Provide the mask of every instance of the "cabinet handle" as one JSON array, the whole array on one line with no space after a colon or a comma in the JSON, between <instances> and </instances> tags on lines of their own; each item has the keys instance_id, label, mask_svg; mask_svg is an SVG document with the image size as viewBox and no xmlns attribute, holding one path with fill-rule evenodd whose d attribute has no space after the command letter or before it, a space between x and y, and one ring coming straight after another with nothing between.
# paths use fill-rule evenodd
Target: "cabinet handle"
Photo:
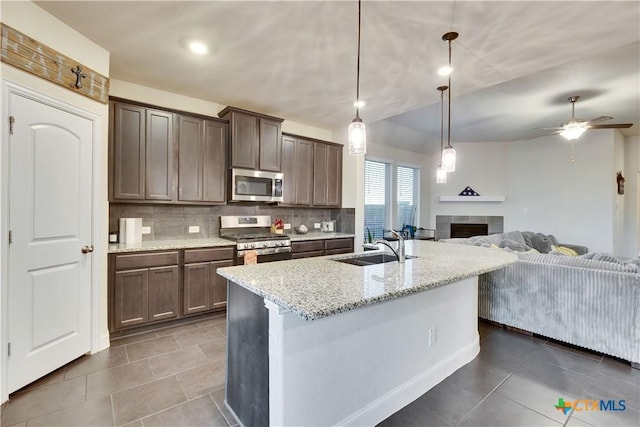
<instances>
[{"instance_id":1,"label":"cabinet handle","mask_svg":"<svg viewBox=\"0 0 640 427\"><path fill-rule=\"evenodd\" d=\"M95 250L94 249L93 245L85 245L87 246L83 246L81 250L83 254L91 253Z\"/></svg>"}]
</instances>

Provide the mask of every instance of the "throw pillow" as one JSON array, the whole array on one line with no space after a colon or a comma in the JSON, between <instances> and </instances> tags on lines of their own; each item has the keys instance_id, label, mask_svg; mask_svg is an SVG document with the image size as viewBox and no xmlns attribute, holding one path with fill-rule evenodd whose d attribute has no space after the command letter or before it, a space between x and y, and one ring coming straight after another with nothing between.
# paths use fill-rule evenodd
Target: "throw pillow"
<instances>
[{"instance_id":1,"label":"throw pillow","mask_svg":"<svg viewBox=\"0 0 640 427\"><path fill-rule=\"evenodd\" d=\"M552 245L552 251L562 253L563 255L570 256L578 256L578 253L574 250L570 248L564 246L560 246Z\"/></svg>"}]
</instances>

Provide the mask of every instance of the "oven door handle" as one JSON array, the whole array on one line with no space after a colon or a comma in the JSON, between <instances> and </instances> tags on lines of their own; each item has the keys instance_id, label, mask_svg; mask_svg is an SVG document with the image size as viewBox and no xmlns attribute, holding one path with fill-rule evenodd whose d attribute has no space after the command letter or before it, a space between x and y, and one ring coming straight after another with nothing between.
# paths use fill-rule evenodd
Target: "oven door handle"
<instances>
[{"instance_id":1,"label":"oven door handle","mask_svg":"<svg viewBox=\"0 0 640 427\"><path fill-rule=\"evenodd\" d=\"M280 253L284 253L291 252L291 247L278 247L276 248L275 248L254 249L258 256L263 255L268 255ZM242 250L237 252L237 256L240 257L244 257L245 253L249 251Z\"/></svg>"}]
</instances>

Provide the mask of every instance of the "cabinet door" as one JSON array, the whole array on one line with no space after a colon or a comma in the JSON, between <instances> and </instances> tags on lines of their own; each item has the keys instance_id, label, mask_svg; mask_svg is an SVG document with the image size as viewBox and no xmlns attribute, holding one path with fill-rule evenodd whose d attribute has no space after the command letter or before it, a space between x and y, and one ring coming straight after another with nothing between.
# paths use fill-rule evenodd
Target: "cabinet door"
<instances>
[{"instance_id":1,"label":"cabinet door","mask_svg":"<svg viewBox=\"0 0 640 427\"><path fill-rule=\"evenodd\" d=\"M184 265L184 270L183 283L184 291L183 296L184 300L183 307L183 315L192 314L208 310L209 308L209 262L199 263Z\"/></svg>"},{"instance_id":2,"label":"cabinet door","mask_svg":"<svg viewBox=\"0 0 640 427\"><path fill-rule=\"evenodd\" d=\"M340 146L329 145L327 148L327 206L336 207L341 207L342 174L342 147Z\"/></svg>"},{"instance_id":3,"label":"cabinet door","mask_svg":"<svg viewBox=\"0 0 640 427\"><path fill-rule=\"evenodd\" d=\"M209 281L211 288L209 293L210 297L210 309L225 307L227 302L227 279L217 274L217 269L224 267L233 266L233 260L229 260L225 261L216 261L210 263L210 279Z\"/></svg>"},{"instance_id":4,"label":"cabinet door","mask_svg":"<svg viewBox=\"0 0 640 427\"><path fill-rule=\"evenodd\" d=\"M113 200L141 200L145 198L145 108L122 103L112 103L111 114L111 126L110 130L112 139L111 158L112 175L111 180Z\"/></svg>"},{"instance_id":5,"label":"cabinet door","mask_svg":"<svg viewBox=\"0 0 640 427\"><path fill-rule=\"evenodd\" d=\"M232 160L231 158L232 167L250 169L257 169L258 165L259 121L257 117L237 112L231 112L232 135L231 139L232 143Z\"/></svg>"},{"instance_id":6,"label":"cabinet door","mask_svg":"<svg viewBox=\"0 0 640 427\"><path fill-rule=\"evenodd\" d=\"M314 142L303 140L298 140L296 155L296 170L295 174L296 186L296 204L301 205L311 205L312 201L313 187L314 146Z\"/></svg>"},{"instance_id":7,"label":"cabinet door","mask_svg":"<svg viewBox=\"0 0 640 427\"><path fill-rule=\"evenodd\" d=\"M328 145L315 142L314 147L313 185L313 205L322 206L327 206L327 179L328 181L327 173L328 169L327 164L327 159Z\"/></svg>"},{"instance_id":8,"label":"cabinet door","mask_svg":"<svg viewBox=\"0 0 640 427\"><path fill-rule=\"evenodd\" d=\"M131 270L119 271L115 273L114 294L114 327L117 329L146 323L148 320L148 269Z\"/></svg>"},{"instance_id":9,"label":"cabinet door","mask_svg":"<svg viewBox=\"0 0 640 427\"><path fill-rule=\"evenodd\" d=\"M297 200L296 196L297 180L297 158L296 153L297 139L287 136L283 136L282 141L282 161L283 183L283 204L295 204Z\"/></svg>"},{"instance_id":10,"label":"cabinet door","mask_svg":"<svg viewBox=\"0 0 640 427\"><path fill-rule=\"evenodd\" d=\"M227 145L227 125L223 123L213 121L205 120L204 124L203 171L203 200L210 202L218 202L222 203L226 202L226 183L227 175L226 167Z\"/></svg>"},{"instance_id":11,"label":"cabinet door","mask_svg":"<svg viewBox=\"0 0 640 427\"><path fill-rule=\"evenodd\" d=\"M279 172L281 171L281 154L282 150L281 127L281 123L263 118L259 118L260 125L259 148L259 169L261 170Z\"/></svg>"},{"instance_id":12,"label":"cabinet door","mask_svg":"<svg viewBox=\"0 0 640 427\"><path fill-rule=\"evenodd\" d=\"M203 196L202 176L203 170L203 120L198 118L180 115L179 119L178 142L178 201L203 201Z\"/></svg>"},{"instance_id":13,"label":"cabinet door","mask_svg":"<svg viewBox=\"0 0 640 427\"><path fill-rule=\"evenodd\" d=\"M174 195L175 191L173 178L174 172L173 160L174 154L173 114L163 111L147 109L146 114L146 162L145 167L146 171L145 196L146 200L157 200L170 201L174 200Z\"/></svg>"},{"instance_id":14,"label":"cabinet door","mask_svg":"<svg viewBox=\"0 0 640 427\"><path fill-rule=\"evenodd\" d=\"M176 266L160 267L149 268L148 279L149 320L151 322L166 319L177 318L179 314L179 272L177 264Z\"/></svg>"}]
</instances>

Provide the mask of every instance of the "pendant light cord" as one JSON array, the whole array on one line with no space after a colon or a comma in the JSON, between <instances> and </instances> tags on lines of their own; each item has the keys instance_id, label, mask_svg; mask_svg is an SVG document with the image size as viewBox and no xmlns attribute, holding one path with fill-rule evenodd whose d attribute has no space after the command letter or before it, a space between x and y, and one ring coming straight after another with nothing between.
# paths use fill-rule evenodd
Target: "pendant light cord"
<instances>
[{"instance_id":1,"label":"pendant light cord","mask_svg":"<svg viewBox=\"0 0 640 427\"><path fill-rule=\"evenodd\" d=\"M361 34L361 0L358 0L358 38L357 61L357 79L356 102L356 118L360 119L359 118L359 84L360 76L359 78L360 70L360 56Z\"/></svg>"},{"instance_id":2,"label":"pendant light cord","mask_svg":"<svg viewBox=\"0 0 640 427\"><path fill-rule=\"evenodd\" d=\"M448 121L447 148L451 148L450 140L451 120L451 76L452 72L451 63L451 40L448 40L448 60L449 64L448 85Z\"/></svg>"}]
</instances>

